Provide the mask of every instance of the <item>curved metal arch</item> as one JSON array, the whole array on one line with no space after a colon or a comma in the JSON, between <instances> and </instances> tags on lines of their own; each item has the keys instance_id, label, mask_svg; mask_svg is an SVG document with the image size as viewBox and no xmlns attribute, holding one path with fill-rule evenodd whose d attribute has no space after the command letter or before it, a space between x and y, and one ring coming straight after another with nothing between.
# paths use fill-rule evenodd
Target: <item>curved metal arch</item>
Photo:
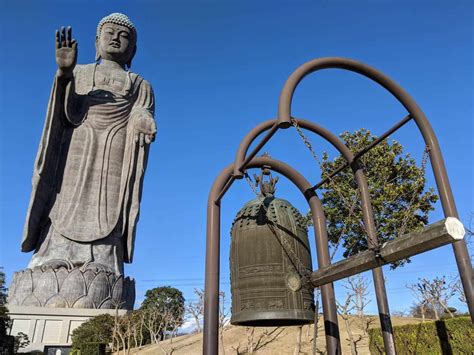
<instances>
[{"instance_id":1,"label":"curved metal arch","mask_svg":"<svg viewBox=\"0 0 474 355\"><path fill-rule=\"evenodd\" d=\"M288 128L291 124L291 109L292 99L297 86L303 78L312 73L321 70L330 68L348 70L362 75L372 80L382 86L394 96L406 109L413 118L429 150L430 160L442 206L445 217L452 217L459 218L444 161L437 138L427 118L424 113L412 97L399 85L385 74L366 64L348 58L332 57L325 57L312 60L298 67L287 80L281 92L278 107L278 125L282 128ZM472 265L464 239L452 244L456 260L472 321L474 322L474 294Z\"/></svg>"},{"instance_id":2,"label":"curved metal arch","mask_svg":"<svg viewBox=\"0 0 474 355\"><path fill-rule=\"evenodd\" d=\"M220 173L214 182L208 197L207 221L206 258L205 285L205 301L203 345L203 354L218 354L218 320L219 312L218 303L220 264L220 202L217 198L225 187L232 176L233 164L231 164ZM325 214L320 201L316 194L311 188L311 184L297 171L286 163L267 157L258 157L251 160L247 168L257 168L265 166L285 176L296 185L310 205L316 242L318 264L319 268L329 265L330 260L329 253ZM333 284L321 286L327 348L329 354L341 354L336 305Z\"/></svg>"},{"instance_id":3,"label":"curved metal arch","mask_svg":"<svg viewBox=\"0 0 474 355\"><path fill-rule=\"evenodd\" d=\"M285 128L291 126L291 109L292 99L297 86L306 76L314 72L325 69L341 69L354 72L366 77L379 84L392 94L406 109L414 119L422 135L424 140L430 151L430 158L441 198L446 217L450 216L457 217L457 213L451 189L437 139L431 126L428 120L423 112L412 97L399 85L394 81L383 73L368 65L348 58L332 57L325 57L312 60L303 64L294 71L287 80L281 92L278 107L278 117L277 119L279 126Z\"/></svg>"},{"instance_id":4,"label":"curved metal arch","mask_svg":"<svg viewBox=\"0 0 474 355\"><path fill-rule=\"evenodd\" d=\"M250 131L247 134L242 140L237 151L233 166L233 177L237 179L243 178L244 174L242 170L245 170L245 164L247 159L253 159L252 155L253 151L248 157L246 157L248 150L250 146L255 140L259 135L266 131L271 130L267 134L258 145L262 146L271 138L278 128L278 123L276 119L271 119L261 123L256 126ZM258 150L258 146L253 152L257 153L259 149Z\"/></svg>"}]
</instances>

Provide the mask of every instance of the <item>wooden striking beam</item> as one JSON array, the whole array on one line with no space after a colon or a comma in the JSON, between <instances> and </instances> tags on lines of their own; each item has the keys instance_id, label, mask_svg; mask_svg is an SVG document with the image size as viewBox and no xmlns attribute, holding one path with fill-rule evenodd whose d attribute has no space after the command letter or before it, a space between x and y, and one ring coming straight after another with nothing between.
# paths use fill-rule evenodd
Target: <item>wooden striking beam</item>
<instances>
[{"instance_id":1,"label":"wooden striking beam","mask_svg":"<svg viewBox=\"0 0 474 355\"><path fill-rule=\"evenodd\" d=\"M463 224L457 219L453 217L449 217L445 219L425 227L422 232L414 232L406 234L382 245L379 251L367 250L326 267L320 269L312 273L311 280L314 287L318 287L374 268L380 266L394 262L398 260L413 256L438 247L455 242L464 238L465 232Z\"/></svg>"}]
</instances>

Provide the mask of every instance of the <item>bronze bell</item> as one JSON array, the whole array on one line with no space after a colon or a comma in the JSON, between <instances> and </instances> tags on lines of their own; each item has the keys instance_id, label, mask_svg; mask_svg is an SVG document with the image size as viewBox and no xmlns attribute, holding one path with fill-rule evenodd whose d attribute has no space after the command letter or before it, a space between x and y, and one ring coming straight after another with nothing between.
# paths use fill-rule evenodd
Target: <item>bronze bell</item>
<instances>
[{"instance_id":1,"label":"bronze bell","mask_svg":"<svg viewBox=\"0 0 474 355\"><path fill-rule=\"evenodd\" d=\"M313 289L309 282L312 269L312 264L306 224L302 214L287 201L274 197L275 187L278 178L272 178L267 169L263 169L260 177L255 177L261 191L257 198L246 203L236 216L231 229L231 249L230 254L232 309L231 324L247 326L284 326L314 323L314 304ZM270 175L270 182L263 182L263 175Z\"/></svg>"}]
</instances>

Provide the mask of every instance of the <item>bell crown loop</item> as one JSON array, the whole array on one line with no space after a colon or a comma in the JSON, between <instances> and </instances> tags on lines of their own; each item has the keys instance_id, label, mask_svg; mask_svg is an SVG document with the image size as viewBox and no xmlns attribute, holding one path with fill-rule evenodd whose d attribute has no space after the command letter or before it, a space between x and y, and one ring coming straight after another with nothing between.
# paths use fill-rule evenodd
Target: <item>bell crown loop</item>
<instances>
[{"instance_id":1,"label":"bell crown loop","mask_svg":"<svg viewBox=\"0 0 474 355\"><path fill-rule=\"evenodd\" d=\"M276 190L276 185L279 179L279 176L273 177L269 168L271 167L262 167L260 175L254 174L254 178L256 182L256 184L260 189L259 197L274 197ZM264 180L264 176L268 176L269 179L266 181Z\"/></svg>"}]
</instances>

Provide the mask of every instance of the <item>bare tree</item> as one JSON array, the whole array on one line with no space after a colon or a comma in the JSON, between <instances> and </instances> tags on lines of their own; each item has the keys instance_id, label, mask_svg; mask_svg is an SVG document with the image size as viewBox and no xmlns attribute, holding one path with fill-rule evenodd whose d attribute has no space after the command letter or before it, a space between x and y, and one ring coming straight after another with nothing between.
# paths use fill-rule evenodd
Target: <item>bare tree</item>
<instances>
[{"instance_id":1,"label":"bare tree","mask_svg":"<svg viewBox=\"0 0 474 355\"><path fill-rule=\"evenodd\" d=\"M137 348L142 347L144 339L143 329L145 325L145 315L143 311L139 310L135 310L122 316L118 318L118 322L116 332L118 338L121 341L124 354L130 354L131 347Z\"/></svg>"},{"instance_id":2,"label":"bare tree","mask_svg":"<svg viewBox=\"0 0 474 355\"><path fill-rule=\"evenodd\" d=\"M246 327L247 343L247 350L248 354L253 354L254 352L254 341L255 327Z\"/></svg>"},{"instance_id":3,"label":"bare tree","mask_svg":"<svg viewBox=\"0 0 474 355\"><path fill-rule=\"evenodd\" d=\"M187 306L187 312L194 318L196 325L196 329L199 334L202 330L201 325L201 320L203 316L204 310L204 290L195 288L194 291L195 295L198 297L196 301L190 301Z\"/></svg>"},{"instance_id":4,"label":"bare tree","mask_svg":"<svg viewBox=\"0 0 474 355\"><path fill-rule=\"evenodd\" d=\"M436 319L435 312L433 307L430 303L422 302L417 302L419 303L414 303L414 305L410 308L410 312L411 316L419 318L421 317L422 318L422 322L427 319ZM442 309L437 309L438 313L442 313Z\"/></svg>"},{"instance_id":5,"label":"bare tree","mask_svg":"<svg viewBox=\"0 0 474 355\"><path fill-rule=\"evenodd\" d=\"M405 310L395 310L391 312L390 312L392 316L399 317L406 317L410 314Z\"/></svg>"},{"instance_id":6,"label":"bare tree","mask_svg":"<svg viewBox=\"0 0 474 355\"><path fill-rule=\"evenodd\" d=\"M305 340L306 342L310 342L312 341L311 334L311 324L308 324L307 329L306 327ZM315 322L315 319L314 320Z\"/></svg>"},{"instance_id":7,"label":"bare tree","mask_svg":"<svg viewBox=\"0 0 474 355\"><path fill-rule=\"evenodd\" d=\"M369 283L361 274L355 275L357 276L347 278L347 283L343 286L347 289L354 295L353 300L353 304L355 308L357 316L362 319L365 315L364 310L370 301L368 299L368 287Z\"/></svg>"},{"instance_id":8,"label":"bare tree","mask_svg":"<svg viewBox=\"0 0 474 355\"><path fill-rule=\"evenodd\" d=\"M223 334L224 332L224 328L227 322L227 318L229 313L226 307L225 303L226 297L225 293L223 291L219 292L219 329L220 347L222 351L222 355L223 353L225 355L224 342L224 338Z\"/></svg>"},{"instance_id":9,"label":"bare tree","mask_svg":"<svg viewBox=\"0 0 474 355\"><path fill-rule=\"evenodd\" d=\"M143 345L144 335L143 336L144 320L144 313L140 310L135 310L128 314L129 318L129 322L128 327L129 325L130 341L130 347L133 339L133 344L135 348L139 348Z\"/></svg>"},{"instance_id":10,"label":"bare tree","mask_svg":"<svg viewBox=\"0 0 474 355\"><path fill-rule=\"evenodd\" d=\"M160 342L162 334L164 330L163 313L159 308L155 307L149 307L141 311L144 312L144 326L148 331L150 335L150 339L152 344L156 344Z\"/></svg>"},{"instance_id":11,"label":"bare tree","mask_svg":"<svg viewBox=\"0 0 474 355\"><path fill-rule=\"evenodd\" d=\"M240 341L237 347L231 347L236 353L236 355L247 354L253 354L260 349L277 339L280 334L285 330L283 328L277 327L271 330L269 328L265 328L259 335L256 340L256 327L246 327L245 331L247 340L247 347L241 349Z\"/></svg>"},{"instance_id":12,"label":"bare tree","mask_svg":"<svg viewBox=\"0 0 474 355\"><path fill-rule=\"evenodd\" d=\"M412 294L416 299L417 301L415 307L416 311L421 313L422 319L422 323L424 323L426 318L426 308L427 302L425 293L421 292L423 290L419 289L418 284L412 284L410 285L406 285L406 287L410 290ZM412 313L413 315L413 310Z\"/></svg>"},{"instance_id":13,"label":"bare tree","mask_svg":"<svg viewBox=\"0 0 474 355\"><path fill-rule=\"evenodd\" d=\"M237 347L232 346L231 348L235 351L235 355L239 355L248 354L248 352L244 349L240 349L241 345L240 341L237 346Z\"/></svg>"},{"instance_id":14,"label":"bare tree","mask_svg":"<svg viewBox=\"0 0 474 355\"><path fill-rule=\"evenodd\" d=\"M123 343L121 340L119 333L120 321L120 317L118 313L119 309L121 309L121 308L124 303L124 302L120 303L118 302L116 303L115 304L114 325L112 336L112 350L115 351L119 352L120 348L124 348Z\"/></svg>"},{"instance_id":15,"label":"bare tree","mask_svg":"<svg viewBox=\"0 0 474 355\"><path fill-rule=\"evenodd\" d=\"M312 348L312 354L315 355L318 353L317 343L319 328L319 314L320 294L320 288L316 288L314 291L315 303L315 315L313 331Z\"/></svg>"},{"instance_id":16,"label":"bare tree","mask_svg":"<svg viewBox=\"0 0 474 355\"><path fill-rule=\"evenodd\" d=\"M247 348L245 353L249 354L253 354L260 349L264 347L270 343L276 340L284 331L284 329L280 327L276 327L272 329L270 328L264 328L257 337L256 334L256 329L259 328L251 327L246 327L247 344ZM240 345L236 349L235 347L232 349L236 350L237 354L241 354Z\"/></svg>"},{"instance_id":17,"label":"bare tree","mask_svg":"<svg viewBox=\"0 0 474 355\"><path fill-rule=\"evenodd\" d=\"M348 341L350 342L351 352L352 355L358 355L357 348L357 343L362 340L362 335L360 335L356 338L352 331L351 326L351 321L350 317L351 313L355 307L352 304L354 295L348 292L344 303L340 303L337 301L338 312L341 317L344 321L348 337Z\"/></svg>"},{"instance_id":18,"label":"bare tree","mask_svg":"<svg viewBox=\"0 0 474 355\"><path fill-rule=\"evenodd\" d=\"M345 287L354 295L353 300L353 305L355 308L356 314L359 319L359 325L363 333L364 337L368 337L368 330L370 326L375 320L374 318L370 318L365 314L365 310L370 301L368 298L368 291L369 283L363 275L359 274L348 278Z\"/></svg>"},{"instance_id":19,"label":"bare tree","mask_svg":"<svg viewBox=\"0 0 474 355\"><path fill-rule=\"evenodd\" d=\"M176 317L176 312L174 312L168 311L166 317L167 315L168 320L167 324L168 324L167 328L164 329L170 329L170 343L172 343L173 337L175 337L179 328L182 323L180 318ZM180 311L179 310L178 314L184 313Z\"/></svg>"},{"instance_id":20,"label":"bare tree","mask_svg":"<svg viewBox=\"0 0 474 355\"><path fill-rule=\"evenodd\" d=\"M454 292L458 297L458 300L462 302L467 305L467 301L461 281L459 277L452 283L452 286L451 286Z\"/></svg>"},{"instance_id":21,"label":"bare tree","mask_svg":"<svg viewBox=\"0 0 474 355\"><path fill-rule=\"evenodd\" d=\"M145 316L144 312L140 311L137 311L138 316L136 316L136 318L138 322L136 329L138 329L136 331L138 336L139 342L138 346L140 347L143 345L144 337L144 330Z\"/></svg>"},{"instance_id":22,"label":"bare tree","mask_svg":"<svg viewBox=\"0 0 474 355\"><path fill-rule=\"evenodd\" d=\"M118 344L120 344L124 355L128 355L130 353L132 333L133 324L134 320L131 313L120 316L115 318L114 334L116 338Z\"/></svg>"},{"instance_id":23,"label":"bare tree","mask_svg":"<svg viewBox=\"0 0 474 355\"><path fill-rule=\"evenodd\" d=\"M338 302L338 312L344 321L351 348L351 355L358 355L358 343L368 337L368 330L370 326L375 320L365 315L365 307L369 304L368 295L368 281L360 274L356 276L347 278L346 283L343 285L347 291L345 300L342 304ZM358 327L362 334L354 335L354 320L357 320ZM354 310L355 312L355 316L351 315Z\"/></svg>"},{"instance_id":24,"label":"bare tree","mask_svg":"<svg viewBox=\"0 0 474 355\"><path fill-rule=\"evenodd\" d=\"M418 299L421 309L423 322L424 320L424 315L427 305L431 306L434 312L436 321L440 319L440 311L444 310L447 313L452 317L454 316L448 304L449 299L452 298L455 293L453 287L446 282L446 276L436 277L434 279L430 280L424 278L420 279L418 283L406 286L411 290L413 295Z\"/></svg>"},{"instance_id":25,"label":"bare tree","mask_svg":"<svg viewBox=\"0 0 474 355\"><path fill-rule=\"evenodd\" d=\"M295 348L293 354L294 355L299 355L299 354L301 350L301 344L302 332L303 326L301 325L297 327L296 337L296 341Z\"/></svg>"},{"instance_id":26,"label":"bare tree","mask_svg":"<svg viewBox=\"0 0 474 355\"><path fill-rule=\"evenodd\" d=\"M256 342L254 347L255 351L256 351L262 348L268 344L276 340L284 331L284 329L280 327L277 327L271 330L267 328L264 329Z\"/></svg>"}]
</instances>

